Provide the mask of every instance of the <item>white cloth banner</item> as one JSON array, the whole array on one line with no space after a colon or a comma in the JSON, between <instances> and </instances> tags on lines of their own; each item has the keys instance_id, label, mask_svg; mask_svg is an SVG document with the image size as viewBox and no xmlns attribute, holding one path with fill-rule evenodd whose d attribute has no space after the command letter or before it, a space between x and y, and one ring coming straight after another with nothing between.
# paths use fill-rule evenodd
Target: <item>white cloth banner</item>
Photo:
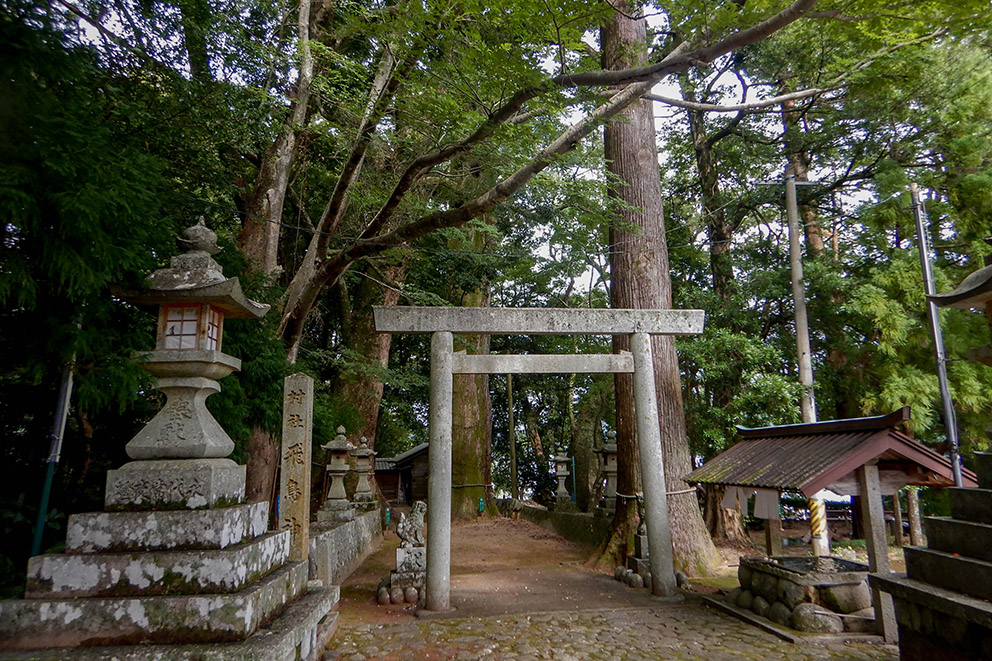
<instances>
[{"instance_id":1,"label":"white cloth banner","mask_svg":"<svg viewBox=\"0 0 992 661\"><path fill-rule=\"evenodd\" d=\"M745 487L733 486L728 486L725 495L721 504L723 508L732 509L736 509L739 501L741 511L744 516L747 516L748 504L748 500L754 489Z\"/></svg>"},{"instance_id":2,"label":"white cloth banner","mask_svg":"<svg viewBox=\"0 0 992 661\"><path fill-rule=\"evenodd\" d=\"M780 520L779 493L777 490L769 489L757 489L754 508L754 518Z\"/></svg>"}]
</instances>

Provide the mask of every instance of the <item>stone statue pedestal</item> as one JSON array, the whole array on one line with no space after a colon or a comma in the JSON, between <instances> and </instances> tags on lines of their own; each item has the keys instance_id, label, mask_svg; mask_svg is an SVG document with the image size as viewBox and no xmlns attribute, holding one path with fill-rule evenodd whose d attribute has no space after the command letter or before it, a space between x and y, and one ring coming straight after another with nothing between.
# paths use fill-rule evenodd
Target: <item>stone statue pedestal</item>
<instances>
[{"instance_id":1,"label":"stone statue pedestal","mask_svg":"<svg viewBox=\"0 0 992 661\"><path fill-rule=\"evenodd\" d=\"M401 547L396 550L396 569L390 573L390 585L394 588L404 588L413 587L419 590L424 586L426 567L426 555L424 547Z\"/></svg>"}]
</instances>

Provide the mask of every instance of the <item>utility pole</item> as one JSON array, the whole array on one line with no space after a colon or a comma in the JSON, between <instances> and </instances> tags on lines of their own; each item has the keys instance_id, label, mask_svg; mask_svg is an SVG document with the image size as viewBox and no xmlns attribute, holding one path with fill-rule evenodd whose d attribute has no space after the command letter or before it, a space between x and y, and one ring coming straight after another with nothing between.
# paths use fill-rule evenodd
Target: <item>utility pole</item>
<instances>
[{"instance_id":1,"label":"utility pole","mask_svg":"<svg viewBox=\"0 0 992 661\"><path fill-rule=\"evenodd\" d=\"M508 407L509 417L509 430L508 434L511 478L511 495L514 500L519 500L519 490L517 473L516 444L513 400L512 383L512 375L508 373L507 378Z\"/></svg>"},{"instance_id":2,"label":"utility pole","mask_svg":"<svg viewBox=\"0 0 992 661\"><path fill-rule=\"evenodd\" d=\"M789 236L791 281L795 313L796 337L800 383L803 389L801 404L801 413L802 423L817 422L811 358L811 350L803 271L795 176L787 166L785 178L786 207L789 229Z\"/></svg>"},{"instance_id":3,"label":"utility pole","mask_svg":"<svg viewBox=\"0 0 992 661\"><path fill-rule=\"evenodd\" d=\"M955 412L949 388L946 364L946 358L938 307L929 297L935 293L932 268L930 262L930 251L926 213L920 197L918 184L912 182L910 188L913 210L917 229L920 258L923 274L924 288L931 335L936 355L937 372L945 426L954 482L956 487L962 487L961 460L959 452L959 440Z\"/></svg>"},{"instance_id":4,"label":"utility pole","mask_svg":"<svg viewBox=\"0 0 992 661\"><path fill-rule=\"evenodd\" d=\"M801 418L803 423L812 423L817 421L813 374L811 359L811 350L800 240L801 230L799 224L795 174L788 165L785 174L785 196L789 233L791 282L794 302L797 354L800 382L803 392L800 404L801 408ZM814 556L826 556L830 554L829 540L824 502L817 494L809 499L810 523L813 551Z\"/></svg>"}]
</instances>

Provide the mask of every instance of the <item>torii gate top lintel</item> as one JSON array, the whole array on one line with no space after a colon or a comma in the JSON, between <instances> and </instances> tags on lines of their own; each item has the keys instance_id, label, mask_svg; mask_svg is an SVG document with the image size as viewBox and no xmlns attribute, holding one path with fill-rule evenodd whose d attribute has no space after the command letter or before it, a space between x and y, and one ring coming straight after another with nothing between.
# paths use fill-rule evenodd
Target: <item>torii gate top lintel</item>
<instances>
[{"instance_id":1,"label":"torii gate top lintel","mask_svg":"<svg viewBox=\"0 0 992 661\"><path fill-rule=\"evenodd\" d=\"M705 314L703 310L617 309L585 308L525 308L394 306L373 306L375 329L380 332L403 333L431 333L441 331L458 333L499 334L626 335L640 332L655 335L695 335L703 332Z\"/></svg>"}]
</instances>

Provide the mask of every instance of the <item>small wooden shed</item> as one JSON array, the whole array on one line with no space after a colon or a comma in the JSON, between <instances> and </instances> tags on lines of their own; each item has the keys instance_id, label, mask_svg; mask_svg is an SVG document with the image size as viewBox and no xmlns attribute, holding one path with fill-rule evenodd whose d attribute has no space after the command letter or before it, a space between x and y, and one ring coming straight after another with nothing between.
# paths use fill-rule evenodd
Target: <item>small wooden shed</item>
<instances>
[{"instance_id":1,"label":"small wooden shed","mask_svg":"<svg viewBox=\"0 0 992 661\"><path fill-rule=\"evenodd\" d=\"M423 443L392 458L375 458L375 472L376 482L386 501L391 505L398 506L409 505L418 500L427 500L428 444Z\"/></svg>"},{"instance_id":2,"label":"small wooden shed","mask_svg":"<svg viewBox=\"0 0 992 661\"><path fill-rule=\"evenodd\" d=\"M950 460L915 440L904 431L904 424L910 417L909 406L888 415L751 429L738 428L738 442L687 476L688 483L800 491L809 498L824 488L843 495L856 495L862 497L863 521L871 572L890 573L882 497L908 485L935 486L954 486ZM887 640L896 634L892 598L873 588L873 603ZM965 487L977 487L976 475L965 468L962 473Z\"/></svg>"}]
</instances>

